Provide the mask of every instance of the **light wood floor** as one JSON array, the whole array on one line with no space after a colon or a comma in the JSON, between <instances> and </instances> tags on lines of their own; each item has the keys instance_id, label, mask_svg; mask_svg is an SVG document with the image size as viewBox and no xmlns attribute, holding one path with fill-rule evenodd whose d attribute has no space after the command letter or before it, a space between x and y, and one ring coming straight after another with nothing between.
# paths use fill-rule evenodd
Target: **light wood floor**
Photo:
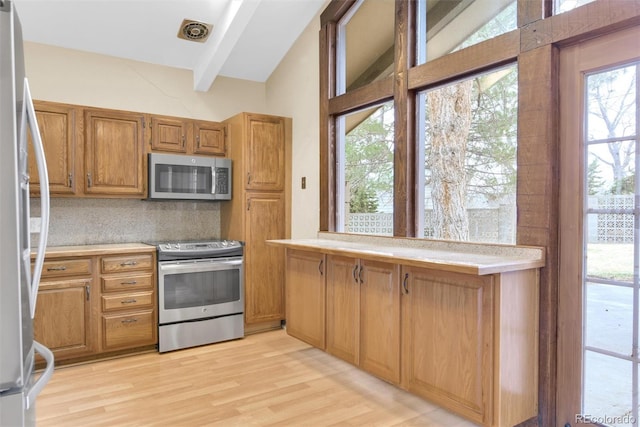
<instances>
[{"instance_id":1,"label":"light wood floor","mask_svg":"<svg viewBox=\"0 0 640 427\"><path fill-rule=\"evenodd\" d=\"M342 425L353 426L405 426L466 427L474 425L353 367L349 364L286 335L284 329L249 336L244 339L161 354L150 353L56 369L51 380L37 400L37 423L38 427L89 426L314 426Z\"/></svg>"}]
</instances>

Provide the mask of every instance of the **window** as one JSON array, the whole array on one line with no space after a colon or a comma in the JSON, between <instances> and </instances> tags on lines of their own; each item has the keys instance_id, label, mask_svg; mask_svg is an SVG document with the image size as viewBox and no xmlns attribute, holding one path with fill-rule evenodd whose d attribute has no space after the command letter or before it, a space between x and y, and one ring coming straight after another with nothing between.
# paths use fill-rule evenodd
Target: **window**
<instances>
[{"instance_id":1,"label":"window","mask_svg":"<svg viewBox=\"0 0 640 427\"><path fill-rule=\"evenodd\" d=\"M424 0L419 3L419 25L418 60L419 64L432 60L452 52L508 32L517 28L517 1L510 0L474 1L436 1Z\"/></svg>"},{"instance_id":2,"label":"window","mask_svg":"<svg viewBox=\"0 0 640 427\"><path fill-rule=\"evenodd\" d=\"M394 132L393 101L382 104L339 117L337 121L338 160L337 199L337 231L356 233L387 235L393 235L393 192L394 166L393 162L394 142Z\"/></svg>"},{"instance_id":3,"label":"window","mask_svg":"<svg viewBox=\"0 0 640 427\"><path fill-rule=\"evenodd\" d=\"M418 216L419 220L418 236L440 239L483 242L515 243L516 219L516 171L518 82L516 65L496 70L421 93L418 99L421 104L419 110L424 111L424 120L418 123L422 154L422 181Z\"/></svg>"},{"instance_id":4,"label":"window","mask_svg":"<svg viewBox=\"0 0 640 427\"><path fill-rule=\"evenodd\" d=\"M596 0L555 0L555 14L566 12L574 9L578 7Z\"/></svg>"},{"instance_id":5,"label":"window","mask_svg":"<svg viewBox=\"0 0 640 427\"><path fill-rule=\"evenodd\" d=\"M583 372L583 410L585 414L606 414L612 419L638 419L638 401L633 402L632 396L638 396L640 385L631 379L638 376L640 359L637 353L640 324L640 300L638 268L640 245L637 232L640 218L636 204L640 197L640 192L637 186L636 170L640 160L637 155L639 106L640 93L637 89L639 62L625 66L612 68L587 75L585 83L586 101L584 116L586 131L584 144L586 199L584 205L585 224L584 239L586 245L584 265L584 328L586 339L583 349L585 364ZM602 424L614 424L605 419Z\"/></svg>"},{"instance_id":6,"label":"window","mask_svg":"<svg viewBox=\"0 0 640 427\"><path fill-rule=\"evenodd\" d=\"M336 91L337 95L356 89L379 79L391 75L394 62L394 0L384 0L368 1L360 0L341 20L338 26L338 43ZM371 25L374 21L376 25Z\"/></svg>"}]
</instances>

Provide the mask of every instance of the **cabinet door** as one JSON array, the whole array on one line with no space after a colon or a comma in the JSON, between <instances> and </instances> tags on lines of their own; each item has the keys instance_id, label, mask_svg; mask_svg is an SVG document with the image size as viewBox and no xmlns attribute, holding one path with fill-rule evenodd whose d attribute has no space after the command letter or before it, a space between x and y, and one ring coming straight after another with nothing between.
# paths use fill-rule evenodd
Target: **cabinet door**
<instances>
[{"instance_id":1,"label":"cabinet door","mask_svg":"<svg viewBox=\"0 0 640 427\"><path fill-rule=\"evenodd\" d=\"M245 250L245 323L254 323L284 319L284 265L285 261L283 248L274 248L266 245L266 240L285 238L285 208L284 199L281 194L247 193L245 201L245 207L247 215L245 226L246 245Z\"/></svg>"},{"instance_id":2,"label":"cabinet door","mask_svg":"<svg viewBox=\"0 0 640 427\"><path fill-rule=\"evenodd\" d=\"M366 260L360 260L362 272L360 287L360 336L359 363L361 368L379 377L398 384L400 379L400 309L399 265L385 263Z\"/></svg>"},{"instance_id":3,"label":"cabinet door","mask_svg":"<svg viewBox=\"0 0 640 427\"><path fill-rule=\"evenodd\" d=\"M195 121L193 124L194 139L193 144L193 150L194 154L198 154L224 156L226 152L225 141L225 124L213 122Z\"/></svg>"},{"instance_id":4,"label":"cabinet door","mask_svg":"<svg viewBox=\"0 0 640 427\"><path fill-rule=\"evenodd\" d=\"M492 278L440 272L415 268L403 268L403 273L407 292L402 299L403 359L403 384L408 390L431 400L479 423L488 424L492 402L491 378L493 358L492 319Z\"/></svg>"},{"instance_id":5,"label":"cabinet door","mask_svg":"<svg viewBox=\"0 0 640 427\"><path fill-rule=\"evenodd\" d=\"M95 195L133 196L144 197L145 191L144 179L143 138L143 116L139 114L115 111L95 110L85 110L85 193Z\"/></svg>"},{"instance_id":6,"label":"cabinet door","mask_svg":"<svg viewBox=\"0 0 640 427\"><path fill-rule=\"evenodd\" d=\"M88 279L75 279L41 282L38 294L34 324L34 338L52 350L57 360L86 355L93 351L90 293L92 281Z\"/></svg>"},{"instance_id":7,"label":"cabinet door","mask_svg":"<svg viewBox=\"0 0 640 427\"><path fill-rule=\"evenodd\" d=\"M36 115L41 137L43 142L48 173L50 193L54 195L58 194L71 195L76 193L75 151L76 145L75 131L76 127L76 109L70 106L52 104L40 102L35 102ZM28 131L29 139L28 150L30 185L31 194L38 197L40 192L40 185L30 133Z\"/></svg>"},{"instance_id":8,"label":"cabinet door","mask_svg":"<svg viewBox=\"0 0 640 427\"><path fill-rule=\"evenodd\" d=\"M246 152L246 168L247 172L246 183L246 190L267 190L280 191L284 189L285 164L285 130L284 119L275 117L255 115L247 115L247 126L248 138Z\"/></svg>"},{"instance_id":9,"label":"cabinet door","mask_svg":"<svg viewBox=\"0 0 640 427\"><path fill-rule=\"evenodd\" d=\"M325 257L322 253L294 250L288 250L286 261L286 324L287 333L316 347L324 349L325 345L325 278L324 274L325 266Z\"/></svg>"},{"instance_id":10,"label":"cabinet door","mask_svg":"<svg viewBox=\"0 0 640 427\"><path fill-rule=\"evenodd\" d=\"M357 259L346 257L329 255L327 259L327 273L326 284L327 288L326 327L326 351L347 361L357 365L359 358L359 309L360 305L359 264Z\"/></svg>"},{"instance_id":11,"label":"cabinet door","mask_svg":"<svg viewBox=\"0 0 640 427\"><path fill-rule=\"evenodd\" d=\"M183 120L179 118L156 116L151 118L151 149L154 151L162 151L178 153L187 153L187 142L189 123L187 120Z\"/></svg>"}]
</instances>

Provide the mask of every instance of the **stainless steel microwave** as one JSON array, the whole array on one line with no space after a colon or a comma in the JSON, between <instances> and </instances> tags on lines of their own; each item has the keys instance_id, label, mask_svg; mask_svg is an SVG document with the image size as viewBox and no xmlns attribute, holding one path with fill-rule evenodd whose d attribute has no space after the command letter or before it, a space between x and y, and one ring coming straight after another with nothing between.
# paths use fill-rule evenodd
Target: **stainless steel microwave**
<instances>
[{"instance_id":1,"label":"stainless steel microwave","mask_svg":"<svg viewBox=\"0 0 640 427\"><path fill-rule=\"evenodd\" d=\"M150 153L148 158L149 184L149 199L207 200L231 200L232 192L232 159L201 156Z\"/></svg>"}]
</instances>

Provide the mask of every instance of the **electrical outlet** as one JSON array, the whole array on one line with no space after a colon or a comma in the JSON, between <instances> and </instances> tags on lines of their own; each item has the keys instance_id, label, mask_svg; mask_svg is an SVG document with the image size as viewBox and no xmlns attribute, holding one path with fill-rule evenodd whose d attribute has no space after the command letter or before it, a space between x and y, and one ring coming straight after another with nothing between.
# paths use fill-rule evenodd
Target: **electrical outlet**
<instances>
[{"instance_id":1,"label":"electrical outlet","mask_svg":"<svg viewBox=\"0 0 640 427\"><path fill-rule=\"evenodd\" d=\"M306 189L306 177L302 177L301 182L301 187L302 189Z\"/></svg>"}]
</instances>

